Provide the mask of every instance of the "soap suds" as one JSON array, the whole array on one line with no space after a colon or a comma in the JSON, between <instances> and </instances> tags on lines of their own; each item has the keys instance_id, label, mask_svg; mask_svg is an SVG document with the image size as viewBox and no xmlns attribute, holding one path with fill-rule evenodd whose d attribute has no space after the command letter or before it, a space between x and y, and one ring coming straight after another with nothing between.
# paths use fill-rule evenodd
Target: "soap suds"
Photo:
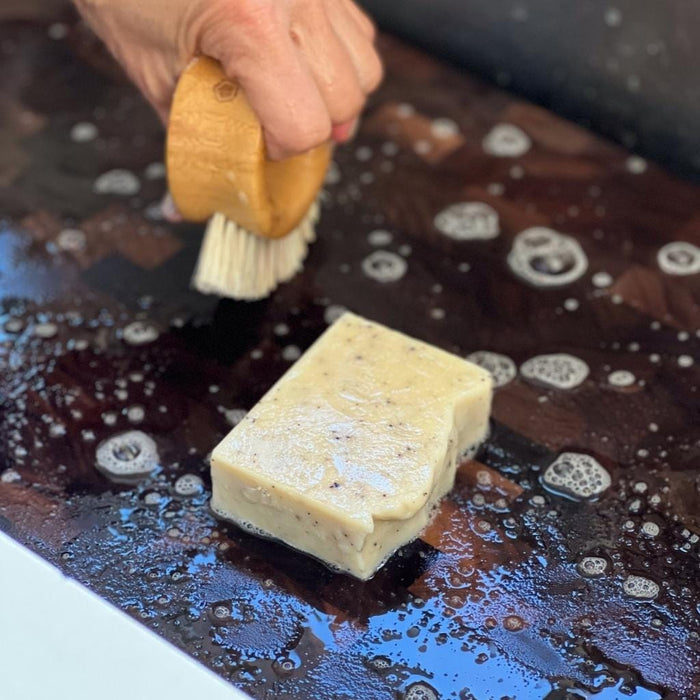
<instances>
[{"instance_id":1,"label":"soap suds","mask_svg":"<svg viewBox=\"0 0 700 700\"><path fill-rule=\"evenodd\" d=\"M518 157L523 155L529 151L532 145L529 136L520 128L512 124L503 123L497 125L487 134L482 143L483 148L486 153L498 157Z\"/></svg>"},{"instance_id":2,"label":"soap suds","mask_svg":"<svg viewBox=\"0 0 700 700\"><path fill-rule=\"evenodd\" d=\"M532 227L521 232L515 238L507 260L512 271L520 278L536 287L558 287L577 281L586 271L588 266L587 256L579 244L574 238L545 227Z\"/></svg>"},{"instance_id":3,"label":"soap suds","mask_svg":"<svg viewBox=\"0 0 700 700\"><path fill-rule=\"evenodd\" d=\"M147 435L139 431L130 431L115 436L101 443L98 447L96 453L97 468L108 476L117 481L123 480L127 481L147 475L158 466L158 454L155 442Z\"/></svg>"},{"instance_id":4,"label":"soap suds","mask_svg":"<svg viewBox=\"0 0 700 700\"><path fill-rule=\"evenodd\" d=\"M500 232L498 213L488 204L477 202L460 202L449 206L437 214L434 220L435 227L441 232L452 239L461 241L468 240L490 240L497 237Z\"/></svg>"},{"instance_id":5,"label":"soap suds","mask_svg":"<svg viewBox=\"0 0 700 700\"><path fill-rule=\"evenodd\" d=\"M474 352L468 355L466 359L476 364L489 372L493 379L494 387L497 388L504 386L511 382L517 375L516 365L510 357L494 352L482 350Z\"/></svg>"},{"instance_id":6,"label":"soap suds","mask_svg":"<svg viewBox=\"0 0 700 700\"><path fill-rule=\"evenodd\" d=\"M522 376L527 380L557 389L572 389L578 387L588 377L589 367L584 361L574 356L564 353L538 355L523 363L520 369Z\"/></svg>"}]
</instances>

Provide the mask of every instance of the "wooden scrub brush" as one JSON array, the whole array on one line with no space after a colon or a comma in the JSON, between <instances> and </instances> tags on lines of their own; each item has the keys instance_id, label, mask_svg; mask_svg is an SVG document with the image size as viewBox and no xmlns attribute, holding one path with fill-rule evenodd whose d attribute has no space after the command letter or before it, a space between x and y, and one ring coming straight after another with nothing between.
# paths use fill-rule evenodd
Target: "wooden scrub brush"
<instances>
[{"instance_id":1,"label":"wooden scrub brush","mask_svg":"<svg viewBox=\"0 0 700 700\"><path fill-rule=\"evenodd\" d=\"M331 156L331 144L324 144L305 153L282 161L269 161L266 156L262 128L240 87L226 77L219 63L203 56L194 60L183 73L176 88L167 133L166 163L170 193L183 218L193 221L209 220L192 282L198 291L251 301L267 296L281 283L290 279L301 267L310 243L314 240L314 226L320 213L317 199Z\"/></svg>"}]
</instances>

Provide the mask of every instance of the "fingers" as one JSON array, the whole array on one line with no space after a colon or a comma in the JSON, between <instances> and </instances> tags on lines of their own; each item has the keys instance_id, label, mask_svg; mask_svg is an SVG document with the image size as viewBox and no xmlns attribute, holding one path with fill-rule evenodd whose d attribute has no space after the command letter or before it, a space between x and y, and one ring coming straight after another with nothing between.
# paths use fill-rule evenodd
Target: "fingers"
<instances>
[{"instance_id":1,"label":"fingers","mask_svg":"<svg viewBox=\"0 0 700 700\"><path fill-rule=\"evenodd\" d=\"M251 4L236 2L236 10L230 22L221 21L217 23L217 28L202 41L202 51L219 59L228 75L240 83L263 128L268 156L273 159L279 159L308 150L329 139L331 131L331 123L328 111L309 66L302 58L289 33L289 22L277 4L255 4L256 10L250 10Z\"/></svg>"},{"instance_id":2,"label":"fingers","mask_svg":"<svg viewBox=\"0 0 700 700\"><path fill-rule=\"evenodd\" d=\"M369 93L376 88L382 77L381 62L374 48L374 27L366 15L349 0L220 0L215 4L224 11L214 14L202 31L200 45L202 52L221 61L227 74L241 84L262 125L269 158L280 159L308 150L332 138L341 141L347 139Z\"/></svg>"},{"instance_id":3,"label":"fingers","mask_svg":"<svg viewBox=\"0 0 700 700\"><path fill-rule=\"evenodd\" d=\"M374 42L376 35L376 28L373 22L365 12L352 0L341 0L341 4L343 4L346 10L354 19L371 42Z\"/></svg>"},{"instance_id":4,"label":"fingers","mask_svg":"<svg viewBox=\"0 0 700 700\"><path fill-rule=\"evenodd\" d=\"M323 99L332 124L341 124L354 119L360 113L365 101L365 94L359 82L353 59L344 42L340 40L330 21L323 2L299 4L292 18L290 31L292 38L313 75L318 89Z\"/></svg>"},{"instance_id":5,"label":"fingers","mask_svg":"<svg viewBox=\"0 0 700 700\"><path fill-rule=\"evenodd\" d=\"M343 143L352 139L357 129L359 120L356 118L341 124L333 125L331 137L336 143Z\"/></svg>"},{"instance_id":6,"label":"fingers","mask_svg":"<svg viewBox=\"0 0 700 700\"><path fill-rule=\"evenodd\" d=\"M345 47L351 59L361 88L365 96L375 90L381 81L383 74L381 62L374 46L374 27L365 15L351 2L334 0L330 0L327 4L329 19L338 37Z\"/></svg>"}]
</instances>

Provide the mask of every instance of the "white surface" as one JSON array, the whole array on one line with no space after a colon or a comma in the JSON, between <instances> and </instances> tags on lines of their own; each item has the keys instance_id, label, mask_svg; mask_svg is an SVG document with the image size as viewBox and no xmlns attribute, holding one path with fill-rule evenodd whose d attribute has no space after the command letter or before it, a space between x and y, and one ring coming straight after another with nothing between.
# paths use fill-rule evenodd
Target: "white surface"
<instances>
[{"instance_id":1,"label":"white surface","mask_svg":"<svg viewBox=\"0 0 700 700\"><path fill-rule=\"evenodd\" d=\"M9 700L145 700L153 698L172 700L244 700L248 697L188 656L75 581L67 578L58 570L0 532L0 697Z\"/></svg>"}]
</instances>

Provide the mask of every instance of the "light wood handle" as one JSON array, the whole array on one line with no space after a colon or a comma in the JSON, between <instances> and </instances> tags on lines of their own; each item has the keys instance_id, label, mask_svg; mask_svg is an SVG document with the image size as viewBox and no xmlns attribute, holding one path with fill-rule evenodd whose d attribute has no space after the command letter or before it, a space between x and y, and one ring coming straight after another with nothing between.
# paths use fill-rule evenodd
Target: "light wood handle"
<instances>
[{"instance_id":1,"label":"light wood handle","mask_svg":"<svg viewBox=\"0 0 700 700\"><path fill-rule=\"evenodd\" d=\"M183 73L176 88L168 126L166 156L169 189L177 207L186 220L204 221L218 211L253 233L269 238L279 238L292 231L307 213L320 190L331 156L331 145L327 143L300 155L281 161L271 161L266 158L262 127L240 87L226 77L219 63L204 56L194 60Z\"/></svg>"}]
</instances>

